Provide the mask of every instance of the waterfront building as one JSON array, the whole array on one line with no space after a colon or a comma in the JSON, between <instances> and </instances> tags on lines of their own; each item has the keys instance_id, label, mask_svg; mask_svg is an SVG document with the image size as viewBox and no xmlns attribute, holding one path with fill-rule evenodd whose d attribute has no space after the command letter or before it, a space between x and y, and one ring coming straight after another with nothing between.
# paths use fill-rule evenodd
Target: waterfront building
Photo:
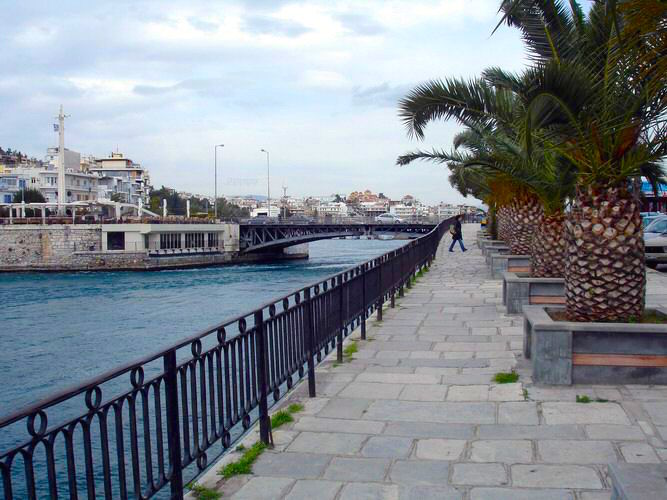
<instances>
[{"instance_id":1,"label":"waterfront building","mask_svg":"<svg viewBox=\"0 0 667 500\"><path fill-rule=\"evenodd\" d=\"M358 204L358 207L364 216L369 217L374 217L379 215L388 211L389 205L388 200L380 200L375 202L362 202Z\"/></svg>"},{"instance_id":2,"label":"waterfront building","mask_svg":"<svg viewBox=\"0 0 667 500\"><path fill-rule=\"evenodd\" d=\"M100 185L104 187L101 193L104 199L110 200L113 194L117 194L117 201L138 205L140 201L144 204L149 204L149 191L150 179L148 171L119 152L114 152L107 158L95 159L94 163L88 159L85 164L86 170L101 177Z\"/></svg>"},{"instance_id":3,"label":"waterfront building","mask_svg":"<svg viewBox=\"0 0 667 500\"><path fill-rule=\"evenodd\" d=\"M325 216L340 217L348 217L348 207L345 203L341 202L329 202L327 203L322 203L319 207L318 211L319 215Z\"/></svg>"},{"instance_id":4,"label":"waterfront building","mask_svg":"<svg viewBox=\"0 0 667 500\"><path fill-rule=\"evenodd\" d=\"M262 217L267 217L267 207L265 203L264 205L253 209L251 212L251 218ZM281 208L276 206L271 205L270 209L270 213L269 217L279 217L281 213Z\"/></svg>"}]
</instances>

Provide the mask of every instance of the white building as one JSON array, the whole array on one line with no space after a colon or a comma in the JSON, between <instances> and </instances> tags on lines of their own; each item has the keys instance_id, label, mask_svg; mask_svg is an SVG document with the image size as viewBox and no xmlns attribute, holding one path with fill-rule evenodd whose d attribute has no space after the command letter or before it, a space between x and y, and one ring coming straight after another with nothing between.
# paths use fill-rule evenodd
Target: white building
<instances>
[{"instance_id":1,"label":"white building","mask_svg":"<svg viewBox=\"0 0 667 500\"><path fill-rule=\"evenodd\" d=\"M262 217L267 217L267 209L266 205L252 209L251 214L251 218ZM275 206L271 204L270 211L270 217L279 217L281 213L280 207Z\"/></svg>"},{"instance_id":2,"label":"white building","mask_svg":"<svg viewBox=\"0 0 667 500\"><path fill-rule=\"evenodd\" d=\"M374 217L387 212L388 208L388 203L377 201L379 202L363 202L359 203L358 207L364 216L370 217Z\"/></svg>"},{"instance_id":3,"label":"white building","mask_svg":"<svg viewBox=\"0 0 667 500\"><path fill-rule=\"evenodd\" d=\"M348 217L348 208L346 204L342 202L331 202L327 203L322 203L318 208L318 214L323 216L344 217Z\"/></svg>"},{"instance_id":4,"label":"white building","mask_svg":"<svg viewBox=\"0 0 667 500\"><path fill-rule=\"evenodd\" d=\"M149 192L148 188L150 181L148 171L130 159L124 157L123 153L115 152L109 158L97 159L92 163L89 158L84 164L88 171L101 177L99 184L102 188L100 192L101 198L110 199L115 194L116 200L137 205L141 199L144 204L149 204Z\"/></svg>"}]
</instances>

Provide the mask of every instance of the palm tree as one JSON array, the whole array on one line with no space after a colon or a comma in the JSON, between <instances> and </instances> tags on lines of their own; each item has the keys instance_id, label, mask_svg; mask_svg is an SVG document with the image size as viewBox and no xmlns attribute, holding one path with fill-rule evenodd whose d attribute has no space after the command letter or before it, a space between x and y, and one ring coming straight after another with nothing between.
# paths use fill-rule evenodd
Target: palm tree
<instances>
[{"instance_id":1,"label":"palm tree","mask_svg":"<svg viewBox=\"0 0 667 500\"><path fill-rule=\"evenodd\" d=\"M649 42L633 37L624 39L630 22L623 3L613 1L595 2L586 18L575 1L569 15L558 1L506 0L501 7L509 24L521 30L531 55L536 62L533 68L534 78L528 102L527 135L534 138L536 129L545 146L570 159L578 168L577 191L567 222L566 310L570 319L582 321L626 321L643 313L646 280L638 183L643 175L656 182L663 176L659 163L667 154L665 115L667 108L664 65L636 58L638 52L651 53L646 47Z\"/></svg>"},{"instance_id":2,"label":"palm tree","mask_svg":"<svg viewBox=\"0 0 667 500\"><path fill-rule=\"evenodd\" d=\"M410 135L423 138L425 125L431 120L454 117L464 125L506 131L517 123L511 108L512 96L520 96L525 111L520 134L527 152L540 149L575 165L577 186L572 209L566 220L567 256L565 269L567 314L571 319L585 321L605 320L623 321L642 313L645 282L639 191L633 188L643 175L655 183L663 176L658 163L667 156L666 125L667 94L664 71L653 56L656 35L639 40L627 37L631 21L622 2L616 10L614 0L596 2L586 17L576 0L569 1L570 10L559 0L505 0L501 4L505 22L520 29L533 64L521 77L495 70L486 74L486 81L478 80L468 83L457 80L433 81L418 87L400 103L401 113ZM664 26L664 18L657 26Z\"/></svg>"}]
</instances>

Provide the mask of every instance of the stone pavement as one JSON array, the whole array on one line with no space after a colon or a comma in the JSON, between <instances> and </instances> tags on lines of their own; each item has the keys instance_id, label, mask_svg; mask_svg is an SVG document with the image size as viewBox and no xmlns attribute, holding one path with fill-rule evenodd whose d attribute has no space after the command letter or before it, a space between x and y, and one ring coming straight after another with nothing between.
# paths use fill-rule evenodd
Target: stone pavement
<instances>
[{"instance_id":1,"label":"stone pavement","mask_svg":"<svg viewBox=\"0 0 667 500\"><path fill-rule=\"evenodd\" d=\"M522 317L504 315L501 297L501 281L489 280L483 258L473 242L477 226L467 225L463 231L471 251L447 253L447 237L431 270L398 303L397 308L386 310L382 324L369 319L368 340L358 342L359 350L353 360L334 367L335 353L317 369L317 397L309 400L305 383L298 387L284 405L300 400L306 409L295 416L295 422L274 432L275 450L266 451L254 465L252 476L240 476L216 485L226 498L243 499L418 499L515 500L542 499L599 500L611 498L606 465L613 462L656 463L667 459L667 387L609 386L538 387L531 384L529 364L521 358ZM651 272L649 302L656 303L667 297L667 279ZM498 385L491 382L494 374L514 369L521 375L518 383ZM576 395L605 399L609 402L575 403Z\"/></svg>"}]
</instances>

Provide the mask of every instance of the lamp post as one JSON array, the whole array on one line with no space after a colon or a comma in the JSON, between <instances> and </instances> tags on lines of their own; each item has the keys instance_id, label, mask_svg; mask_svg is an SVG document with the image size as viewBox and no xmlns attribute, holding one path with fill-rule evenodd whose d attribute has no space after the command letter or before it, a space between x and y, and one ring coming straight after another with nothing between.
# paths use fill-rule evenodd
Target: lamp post
<instances>
[{"instance_id":1,"label":"lamp post","mask_svg":"<svg viewBox=\"0 0 667 500\"><path fill-rule=\"evenodd\" d=\"M214 158L215 156L214 165L214 219L217 220L217 149L224 147L224 144L217 144L214 148Z\"/></svg>"},{"instance_id":2,"label":"lamp post","mask_svg":"<svg viewBox=\"0 0 667 500\"><path fill-rule=\"evenodd\" d=\"M264 149L261 149L261 152L263 152L266 154L267 162L267 218L270 218L270 205L271 201L270 196L270 155L268 151Z\"/></svg>"}]
</instances>

